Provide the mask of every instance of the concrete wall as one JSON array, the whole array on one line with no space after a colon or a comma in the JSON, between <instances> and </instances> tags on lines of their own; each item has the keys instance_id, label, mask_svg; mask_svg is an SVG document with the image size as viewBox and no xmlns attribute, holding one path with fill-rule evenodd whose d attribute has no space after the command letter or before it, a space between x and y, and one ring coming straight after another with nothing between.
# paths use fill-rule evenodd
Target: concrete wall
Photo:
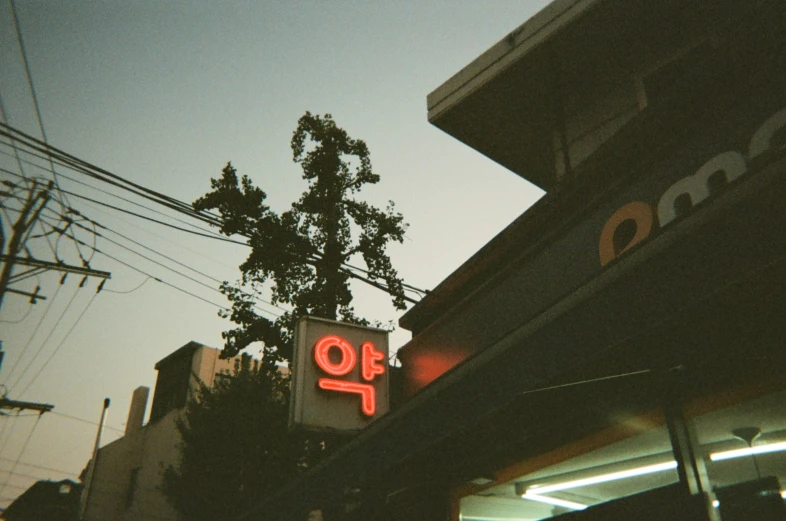
<instances>
[{"instance_id":1,"label":"concrete wall","mask_svg":"<svg viewBox=\"0 0 786 521\"><path fill-rule=\"evenodd\" d=\"M168 412L156 421L137 428L127 428L125 436L100 448L85 516L86 521L180 521L179 516L160 490L163 470L169 466L177 466L179 458L178 444L180 440L176 425L177 419L183 414L183 409L177 409ZM217 372L231 372L234 366L234 359L220 360L218 350L202 346L194 352L192 360L192 373L208 386L213 386ZM147 398L146 388L138 388L134 392L129 410L129 422L144 418ZM189 392L194 393L198 387L196 378L192 377Z\"/></svg>"}]
</instances>

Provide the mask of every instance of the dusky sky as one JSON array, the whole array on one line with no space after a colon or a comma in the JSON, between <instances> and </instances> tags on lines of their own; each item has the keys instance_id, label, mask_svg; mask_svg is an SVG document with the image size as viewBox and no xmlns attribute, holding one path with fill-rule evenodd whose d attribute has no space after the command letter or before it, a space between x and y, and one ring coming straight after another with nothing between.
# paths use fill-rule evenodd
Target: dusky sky
<instances>
[{"instance_id":1,"label":"dusky sky","mask_svg":"<svg viewBox=\"0 0 786 521\"><path fill-rule=\"evenodd\" d=\"M426 120L426 95L547 4L547 0L441 1L145 1L16 1L16 7L48 141L52 145L135 182L187 202L203 195L228 161L267 192L269 205L281 212L306 188L288 145L297 120L304 112L329 113L352 137L366 140L380 183L362 192L370 203L383 207L392 199L410 224L405 243L388 248L394 264L408 284L431 289L541 196L543 191L431 126ZM0 335L6 355L0 376L10 398L55 404L55 410L39 419L29 413L0 420L0 508L37 479L76 478L89 459L103 397L112 399L102 445L121 437L132 391L140 385L155 386L154 363L191 340L219 348L230 323L216 316L217 308L165 285L97 252L90 265L113 275L97 296L95 278L79 288L81 277L70 275L61 286L59 274L45 273L18 285L30 290L39 284L47 300L31 306L23 296L7 295L0 316ZM71 206L107 227L219 280L236 280L248 248L186 234L72 197ZM0 91L9 125L41 138L9 1L0 1ZM227 303L223 296L99 237L95 247L130 265L220 305ZM355 311L373 320L397 321L398 315L383 292L355 283ZM63 177L61 188L134 210L133 206ZM19 169L7 140L0 144L0 167L18 175ZM125 197L129 195L79 174L62 170L60 174ZM54 247L60 257L78 263L76 248L65 239ZM33 253L52 260L53 252L42 239L35 239ZM212 286L218 284L156 256L166 265ZM391 336L391 348L401 347L410 335L399 329ZM52 178L47 169L25 164L26 175ZM134 244L106 233L134 251L156 257ZM11 173L0 171L0 180L19 182ZM15 215L10 202L3 220ZM82 230L82 241L93 237Z\"/></svg>"}]
</instances>

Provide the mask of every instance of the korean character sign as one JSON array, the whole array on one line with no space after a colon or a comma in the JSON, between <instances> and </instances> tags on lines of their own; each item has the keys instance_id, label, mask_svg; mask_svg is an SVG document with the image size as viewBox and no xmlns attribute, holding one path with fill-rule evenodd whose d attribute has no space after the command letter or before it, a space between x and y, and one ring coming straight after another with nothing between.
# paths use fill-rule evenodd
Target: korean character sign
<instances>
[{"instance_id":1,"label":"korean character sign","mask_svg":"<svg viewBox=\"0 0 786 521\"><path fill-rule=\"evenodd\" d=\"M379 417L387 413L389 408L388 332L380 329L311 317L304 317L299 320L295 333L295 347L293 359L289 423L291 428L350 432L360 430Z\"/></svg>"}]
</instances>

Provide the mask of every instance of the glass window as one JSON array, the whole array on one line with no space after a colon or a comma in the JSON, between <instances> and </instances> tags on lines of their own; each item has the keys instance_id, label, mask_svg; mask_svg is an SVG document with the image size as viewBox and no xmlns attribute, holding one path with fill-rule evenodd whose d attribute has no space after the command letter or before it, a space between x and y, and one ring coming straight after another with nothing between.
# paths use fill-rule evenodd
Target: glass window
<instances>
[{"instance_id":1,"label":"glass window","mask_svg":"<svg viewBox=\"0 0 786 521\"><path fill-rule=\"evenodd\" d=\"M459 521L517 521L546 519L565 513L584 509L616 499L676 483L678 476L667 429L662 414L656 413L629 419L588 439L580 440L570 445L497 473L510 476L512 472L520 472L516 477L465 496L459 500Z\"/></svg>"},{"instance_id":2,"label":"glass window","mask_svg":"<svg viewBox=\"0 0 786 521\"><path fill-rule=\"evenodd\" d=\"M695 408L716 409L702 414L694 414L692 420L699 446L698 452L703 461L709 483L716 496L715 505L723 521L735 521L739 519L786 520L784 501L786 497L786 391L761 390L758 394L754 389L747 388L695 404Z\"/></svg>"}]
</instances>

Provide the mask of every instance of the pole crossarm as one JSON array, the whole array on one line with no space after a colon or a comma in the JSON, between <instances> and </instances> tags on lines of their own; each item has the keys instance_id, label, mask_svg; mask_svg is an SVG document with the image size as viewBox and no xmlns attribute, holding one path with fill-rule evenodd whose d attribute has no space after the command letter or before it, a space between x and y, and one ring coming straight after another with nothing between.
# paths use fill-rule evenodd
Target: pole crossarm
<instances>
[{"instance_id":1,"label":"pole crossarm","mask_svg":"<svg viewBox=\"0 0 786 521\"><path fill-rule=\"evenodd\" d=\"M43 296L38 293L39 287L37 287L35 292L32 293L14 289L12 288L6 288L7 292L21 295L30 297L30 303L35 304L37 300L47 300L47 297Z\"/></svg>"},{"instance_id":2,"label":"pole crossarm","mask_svg":"<svg viewBox=\"0 0 786 521\"><path fill-rule=\"evenodd\" d=\"M0 409L36 410L42 413L51 411L54 407L54 405L31 402L27 402L14 400L3 398L0 401Z\"/></svg>"},{"instance_id":3,"label":"pole crossarm","mask_svg":"<svg viewBox=\"0 0 786 521\"><path fill-rule=\"evenodd\" d=\"M44 261L30 257L20 257L4 255L0 255L0 261L23 265L50 269L62 272L82 274L82 275L93 276L105 279L111 279L111 273L103 271L60 263Z\"/></svg>"}]
</instances>

